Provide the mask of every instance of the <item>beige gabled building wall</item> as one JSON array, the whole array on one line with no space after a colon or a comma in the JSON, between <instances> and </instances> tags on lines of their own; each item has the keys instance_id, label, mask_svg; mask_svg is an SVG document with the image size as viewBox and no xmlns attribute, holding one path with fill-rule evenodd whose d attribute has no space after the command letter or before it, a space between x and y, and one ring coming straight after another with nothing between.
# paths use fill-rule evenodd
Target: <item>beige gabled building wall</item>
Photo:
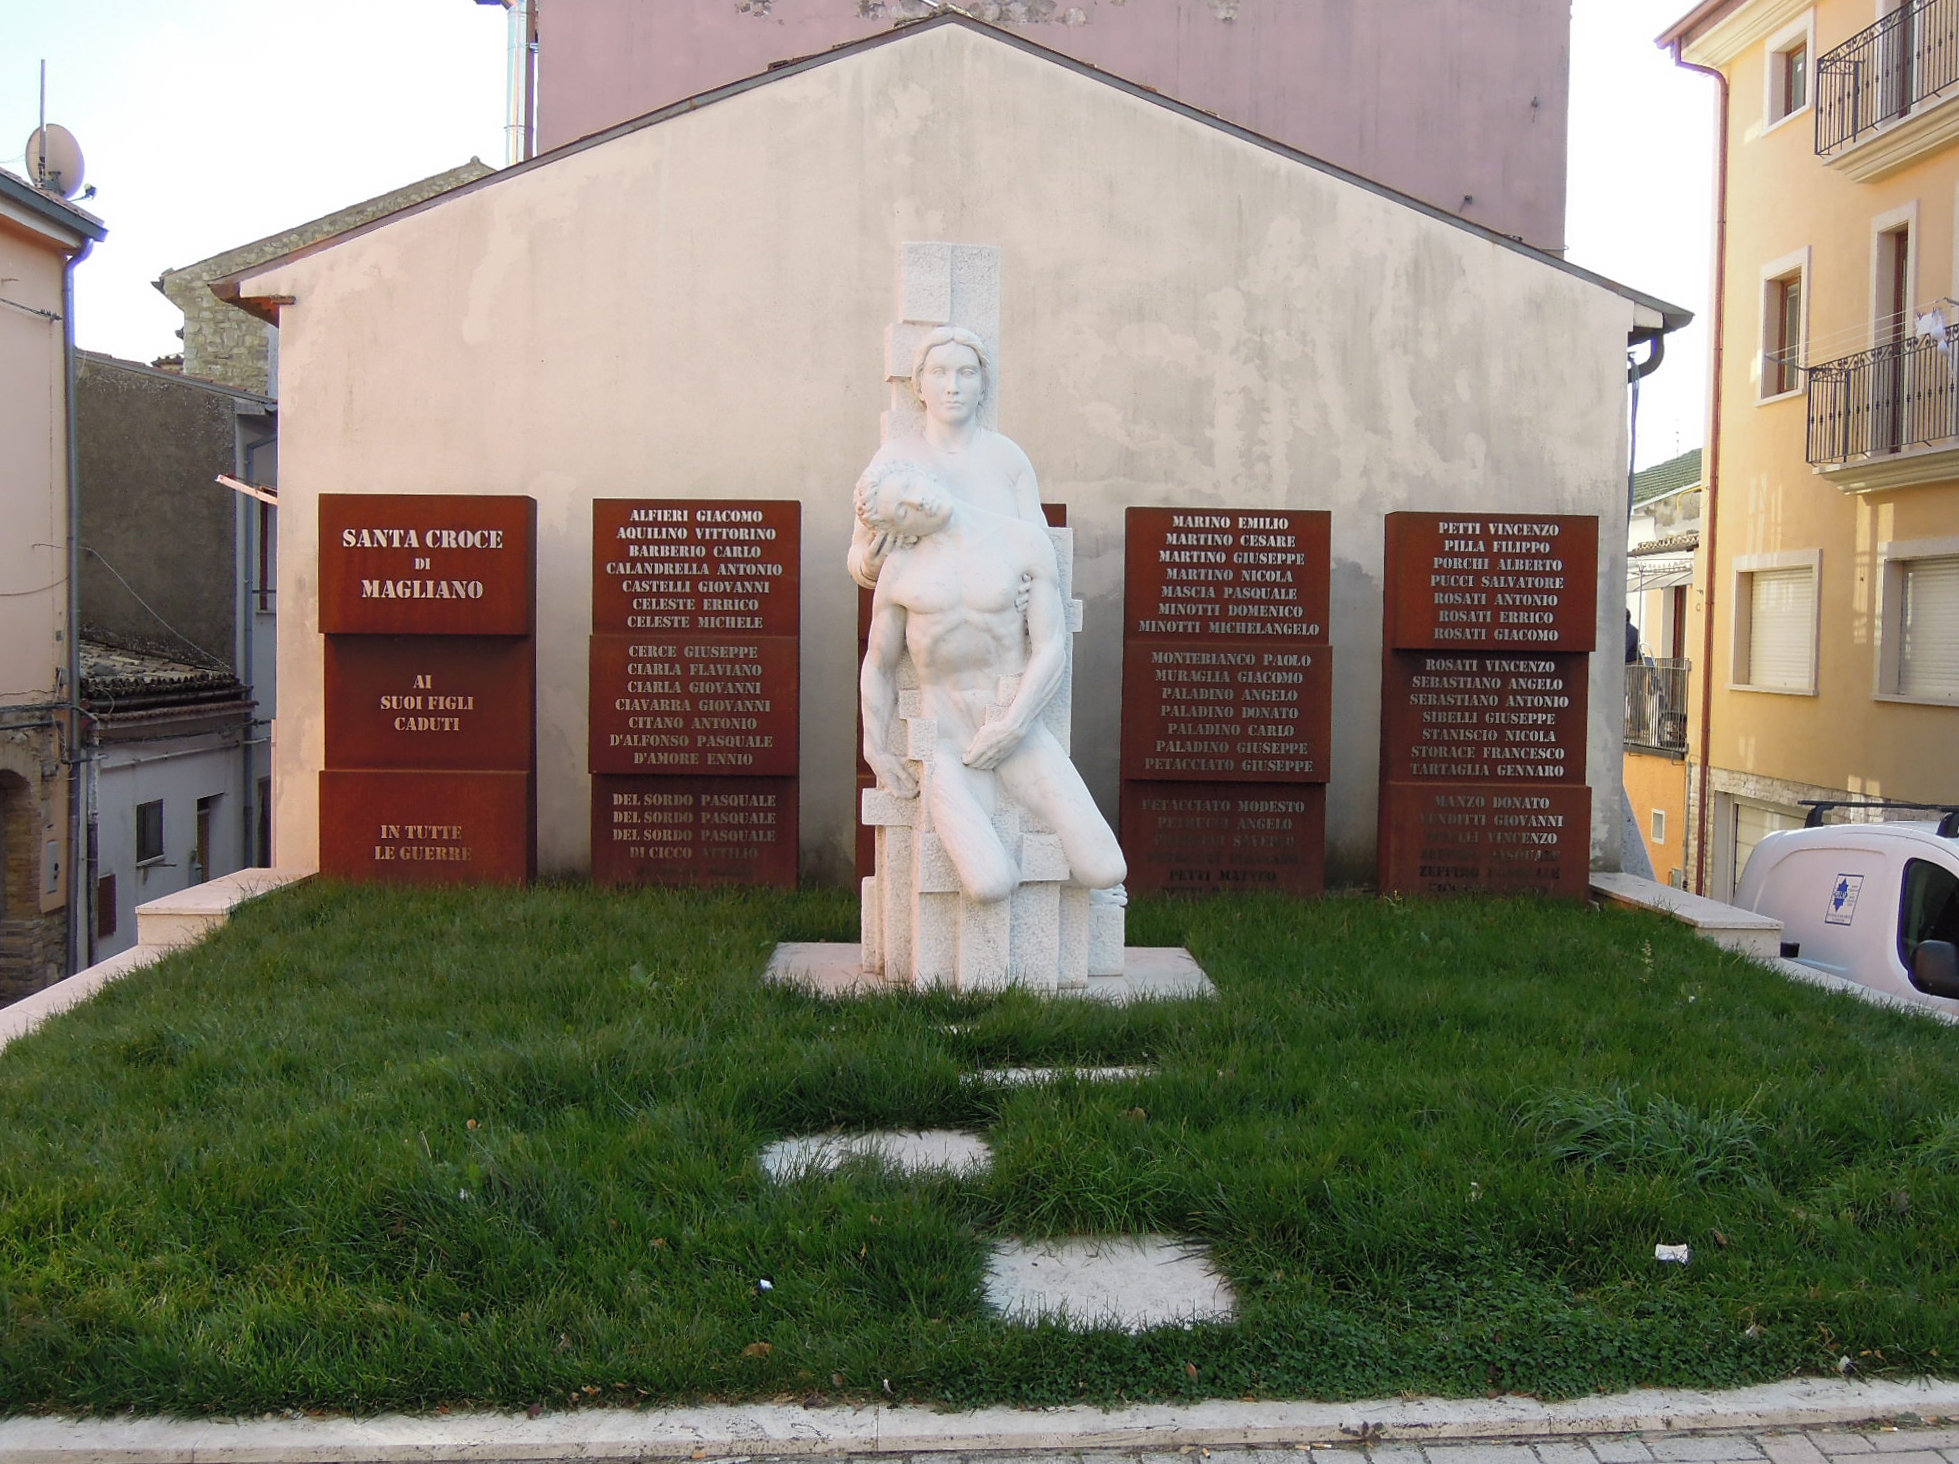
<instances>
[{"instance_id":1,"label":"beige gabled building wall","mask_svg":"<svg viewBox=\"0 0 1959 1464\"><path fill-rule=\"evenodd\" d=\"M1078 647L1074 749L1093 792L1114 810L1125 507L1136 504L1332 508L1336 691L1328 866L1335 881L1367 879L1374 857L1383 512L1488 508L1624 515L1626 342L1686 317L1621 287L955 17L920 25L518 166L335 241L243 273L230 287L282 322L279 860L314 858L323 745L323 649L317 611L317 499L322 492L521 493L539 501L539 867L570 875L588 860L586 649L591 622L591 504L594 497L797 497L803 506L802 834L804 878L843 883L854 849L855 587L844 573L852 482L877 445L901 244L936 239L997 245L1003 258L1000 423L1031 455L1046 499L1068 504L1086 623ZM1622 667L1611 654L1595 657L1591 704L1595 858L1617 868ZM1601 645L1618 645L1625 550L1601 541Z\"/></svg>"},{"instance_id":2,"label":"beige gabled building wall","mask_svg":"<svg viewBox=\"0 0 1959 1464\"><path fill-rule=\"evenodd\" d=\"M1695 670L1689 787L1693 877L1709 894L1727 896L1758 837L1801 818L1804 798L1959 801L1959 305L1959 70L1959 12L1912 0L1884 15L1868 0L1708 0L1661 38L1685 62L1717 69L1726 82L1724 279L1719 318L1716 432L1709 453L1708 509L1690 628Z\"/></svg>"}]
</instances>

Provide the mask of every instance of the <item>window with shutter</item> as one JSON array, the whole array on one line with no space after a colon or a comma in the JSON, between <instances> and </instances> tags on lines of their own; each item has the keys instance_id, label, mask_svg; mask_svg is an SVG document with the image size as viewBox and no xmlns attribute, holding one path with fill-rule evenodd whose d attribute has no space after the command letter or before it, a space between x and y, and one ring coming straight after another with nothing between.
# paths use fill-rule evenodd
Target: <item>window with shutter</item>
<instances>
[{"instance_id":1,"label":"window with shutter","mask_svg":"<svg viewBox=\"0 0 1959 1464\"><path fill-rule=\"evenodd\" d=\"M1906 696L1959 701L1959 556L1907 560L1903 565L1899 620L1898 693Z\"/></svg>"},{"instance_id":2,"label":"window with shutter","mask_svg":"<svg viewBox=\"0 0 1959 1464\"><path fill-rule=\"evenodd\" d=\"M1816 590L1814 569L1804 567L1754 571L1750 576L1746 684L1763 689L1805 691L1813 689Z\"/></svg>"}]
</instances>

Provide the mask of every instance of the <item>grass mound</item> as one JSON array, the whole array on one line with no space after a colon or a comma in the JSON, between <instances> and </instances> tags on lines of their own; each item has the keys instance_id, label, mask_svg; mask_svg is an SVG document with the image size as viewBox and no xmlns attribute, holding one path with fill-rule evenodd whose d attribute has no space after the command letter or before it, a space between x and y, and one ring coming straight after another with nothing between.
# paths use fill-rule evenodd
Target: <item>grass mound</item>
<instances>
[{"instance_id":1,"label":"grass mound","mask_svg":"<svg viewBox=\"0 0 1959 1464\"><path fill-rule=\"evenodd\" d=\"M1188 945L1222 990L1221 1000L1130 1006L907 994L830 1004L756 980L774 941L853 938L855 902L830 894L357 890L316 882L249 904L217 938L130 979L0 1054L0 1407L187 1412L591 1403L822 1394L971 1404L1519 1390L1554 1396L1639 1385L1727 1386L1805 1371L1946 1372L1959 1336L1959 1049L1944 1027L1787 983L1647 916L1527 902L1226 899L1133 906L1132 942ZM1242 1299L1239 1323L1134 1336L1003 1325L979 1301L988 1238L1147 1230L1206 1241ZM858 1168L778 1188L755 1163L764 1142L794 1133L884 1126L984 1128L996 1157L988 1174L918 1182ZM973 1068L1143 1065L1135 1079L1000 1091L960 1082ZM1657 1266L1654 1244L1692 1244L1691 1266Z\"/></svg>"}]
</instances>

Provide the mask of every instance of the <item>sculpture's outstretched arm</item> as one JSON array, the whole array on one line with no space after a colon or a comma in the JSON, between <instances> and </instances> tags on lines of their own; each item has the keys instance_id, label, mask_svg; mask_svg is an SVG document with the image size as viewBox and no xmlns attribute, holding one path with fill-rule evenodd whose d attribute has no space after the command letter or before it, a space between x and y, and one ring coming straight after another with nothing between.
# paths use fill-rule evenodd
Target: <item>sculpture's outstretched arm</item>
<instances>
[{"instance_id":1,"label":"sculpture's outstretched arm","mask_svg":"<svg viewBox=\"0 0 1959 1464\"><path fill-rule=\"evenodd\" d=\"M874 600L866 651L860 674L860 704L863 727L865 759L884 787L905 799L917 795L917 779L895 742L898 701L896 671L905 645L906 611L880 594Z\"/></svg>"}]
</instances>

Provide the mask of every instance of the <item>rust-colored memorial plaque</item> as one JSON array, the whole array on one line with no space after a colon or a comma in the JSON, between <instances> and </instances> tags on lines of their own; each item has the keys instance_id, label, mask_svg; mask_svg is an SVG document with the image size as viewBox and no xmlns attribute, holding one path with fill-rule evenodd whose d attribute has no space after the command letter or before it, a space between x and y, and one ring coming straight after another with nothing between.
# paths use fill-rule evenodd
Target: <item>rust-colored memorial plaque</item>
<instances>
[{"instance_id":1,"label":"rust-colored memorial plaque","mask_svg":"<svg viewBox=\"0 0 1959 1464\"><path fill-rule=\"evenodd\" d=\"M1325 784L1330 776L1331 652L1329 642L1330 514L1319 510L1129 508L1126 515L1121 830L1131 888L1142 891L1265 889L1308 895L1324 887Z\"/></svg>"},{"instance_id":2,"label":"rust-colored memorial plaque","mask_svg":"<svg viewBox=\"0 0 1959 1464\"><path fill-rule=\"evenodd\" d=\"M1125 637L1279 637L1314 643L1327 642L1330 571L1330 513L1322 510L1196 510L1135 507L1126 512Z\"/></svg>"},{"instance_id":3,"label":"rust-colored memorial plaque","mask_svg":"<svg viewBox=\"0 0 1959 1464\"><path fill-rule=\"evenodd\" d=\"M1520 649L1585 652L1595 649L1598 521L1594 516L1509 514L1448 514L1401 512L1386 515L1387 645L1392 649Z\"/></svg>"},{"instance_id":4,"label":"rust-colored memorial plaque","mask_svg":"<svg viewBox=\"0 0 1959 1464\"><path fill-rule=\"evenodd\" d=\"M319 503L320 622L324 635L325 765L319 776L321 869L340 878L391 883L522 883L535 873L535 501L516 495L322 494Z\"/></svg>"},{"instance_id":5,"label":"rust-colored memorial plaque","mask_svg":"<svg viewBox=\"0 0 1959 1464\"><path fill-rule=\"evenodd\" d=\"M592 861L594 879L618 883L697 884L748 883L794 887L797 876L800 626L800 504L794 500L604 499L593 503L593 632L590 645L588 763L593 776Z\"/></svg>"},{"instance_id":6,"label":"rust-colored memorial plaque","mask_svg":"<svg viewBox=\"0 0 1959 1464\"><path fill-rule=\"evenodd\" d=\"M331 768L487 770L530 771L532 758L534 711L534 660L529 639L520 637L329 636L325 655L326 765Z\"/></svg>"},{"instance_id":7,"label":"rust-colored memorial plaque","mask_svg":"<svg viewBox=\"0 0 1959 1464\"><path fill-rule=\"evenodd\" d=\"M796 776L799 642L787 637L757 637L744 641L686 636L661 638L595 634L591 639L589 764L592 772Z\"/></svg>"},{"instance_id":8,"label":"rust-colored memorial plaque","mask_svg":"<svg viewBox=\"0 0 1959 1464\"><path fill-rule=\"evenodd\" d=\"M1154 891L1204 893L1235 890L1268 890L1293 895L1313 894L1324 888L1325 810L1324 788L1316 785L1179 782L1124 782L1122 810L1122 835L1131 888Z\"/></svg>"},{"instance_id":9,"label":"rust-colored memorial plaque","mask_svg":"<svg viewBox=\"0 0 1959 1464\"><path fill-rule=\"evenodd\" d=\"M357 881L417 884L464 883L523 883L533 874L534 831L530 774L522 772L478 772L325 769L319 774L321 871L331 876Z\"/></svg>"},{"instance_id":10,"label":"rust-colored memorial plaque","mask_svg":"<svg viewBox=\"0 0 1959 1464\"><path fill-rule=\"evenodd\" d=\"M1486 893L1538 893L1583 899L1589 892L1591 790L1586 786L1482 782L1443 784L1383 784L1383 849L1380 876L1382 890L1413 894Z\"/></svg>"},{"instance_id":11,"label":"rust-colored memorial plaque","mask_svg":"<svg viewBox=\"0 0 1959 1464\"><path fill-rule=\"evenodd\" d=\"M320 630L327 634L531 635L534 620L535 500L509 495L328 494L320 495Z\"/></svg>"},{"instance_id":12,"label":"rust-colored memorial plaque","mask_svg":"<svg viewBox=\"0 0 1959 1464\"><path fill-rule=\"evenodd\" d=\"M1383 893L1532 892L1584 899L1589 887L1591 793L1586 781L1589 656L1596 642L1598 519L1589 516L1405 512L1386 515L1385 528L1383 695L1378 877Z\"/></svg>"},{"instance_id":13,"label":"rust-colored memorial plaque","mask_svg":"<svg viewBox=\"0 0 1959 1464\"><path fill-rule=\"evenodd\" d=\"M702 884L764 884L793 889L797 880L798 824L797 778L699 778L600 776L593 779L593 879L609 883Z\"/></svg>"},{"instance_id":14,"label":"rust-colored memorial plaque","mask_svg":"<svg viewBox=\"0 0 1959 1464\"><path fill-rule=\"evenodd\" d=\"M800 504L792 501L600 499L593 503L593 633L598 634L697 634L794 637L799 634Z\"/></svg>"},{"instance_id":15,"label":"rust-colored memorial plaque","mask_svg":"<svg viewBox=\"0 0 1959 1464\"><path fill-rule=\"evenodd\" d=\"M1384 664L1382 779L1395 782L1513 779L1525 782L1582 780L1586 752L1588 656L1578 653L1396 652Z\"/></svg>"},{"instance_id":16,"label":"rust-colored memorial plaque","mask_svg":"<svg viewBox=\"0 0 1959 1464\"><path fill-rule=\"evenodd\" d=\"M1276 650L1233 640L1223 644L1152 637L1130 639L1125 646L1125 690L1122 721L1122 765L1134 778L1327 782L1331 681L1330 651L1321 646L1295 643Z\"/></svg>"}]
</instances>

